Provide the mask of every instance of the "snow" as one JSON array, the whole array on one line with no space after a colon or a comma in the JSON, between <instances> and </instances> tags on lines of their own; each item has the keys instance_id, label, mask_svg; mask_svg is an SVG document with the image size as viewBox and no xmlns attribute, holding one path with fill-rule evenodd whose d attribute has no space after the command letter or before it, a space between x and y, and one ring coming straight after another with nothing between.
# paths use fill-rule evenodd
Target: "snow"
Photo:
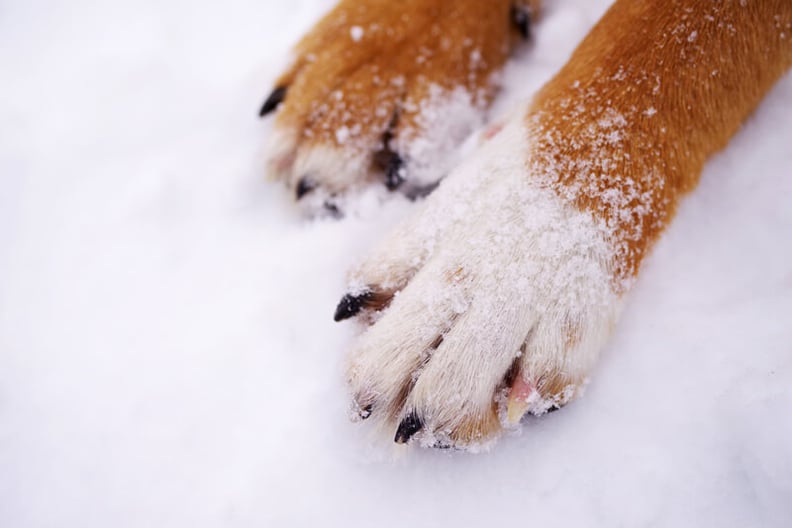
<instances>
[{"instance_id":1,"label":"snow","mask_svg":"<svg viewBox=\"0 0 792 528\"><path fill-rule=\"evenodd\" d=\"M412 112L421 109L413 130L402 130L403 134L394 140L394 148L401 154L409 168L408 176L411 183L417 183L421 186L432 185L452 170L477 143L464 141L483 126L484 104L484 93L473 93L462 87L457 87L452 90L445 89L437 84L430 84L426 98L417 103L408 98L404 105Z\"/></svg>"},{"instance_id":2,"label":"snow","mask_svg":"<svg viewBox=\"0 0 792 528\"><path fill-rule=\"evenodd\" d=\"M364 35L365 31L362 27L358 26L352 26L350 29L350 36L354 42L359 42L362 38Z\"/></svg>"},{"instance_id":3,"label":"snow","mask_svg":"<svg viewBox=\"0 0 792 528\"><path fill-rule=\"evenodd\" d=\"M344 286L344 272L412 205L396 198L380 206L373 191L361 197L357 213L342 221L301 221L285 190L263 181L261 147L271 124L258 122L255 111L288 58L287 49L329 4L330 0L195 2L5 2L0 23L0 183L0 527L54 526L475 526L510 523L547 526L787 526L792 513L792 265L792 178L792 76L779 84L725 152L714 159L648 262L584 399L560 412L531 421L487 453L475 455L427 450L398 452L349 420L341 357L354 335L354 325L332 323L332 312ZM548 79L607 6L607 1L561 0L548 2L546 20L535 28L536 43L523 49L504 74L506 91L493 112L501 115Z\"/></svg>"}]
</instances>

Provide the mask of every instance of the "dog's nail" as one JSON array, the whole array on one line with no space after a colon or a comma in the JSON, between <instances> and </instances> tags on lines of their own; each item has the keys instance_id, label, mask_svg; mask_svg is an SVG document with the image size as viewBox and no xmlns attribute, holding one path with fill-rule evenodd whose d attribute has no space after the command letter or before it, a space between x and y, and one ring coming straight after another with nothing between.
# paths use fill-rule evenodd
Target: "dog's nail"
<instances>
[{"instance_id":1,"label":"dog's nail","mask_svg":"<svg viewBox=\"0 0 792 528\"><path fill-rule=\"evenodd\" d=\"M338 305L335 312L334 321L339 322L357 315L373 297L373 293L370 290L356 295L350 294L345 295L341 300Z\"/></svg>"},{"instance_id":2,"label":"dog's nail","mask_svg":"<svg viewBox=\"0 0 792 528\"><path fill-rule=\"evenodd\" d=\"M295 190L296 199L299 200L307 194L316 188L316 184L308 177L303 177L298 183Z\"/></svg>"},{"instance_id":3,"label":"dog's nail","mask_svg":"<svg viewBox=\"0 0 792 528\"><path fill-rule=\"evenodd\" d=\"M369 404L365 406L361 408L360 408L358 413L360 418L364 420L370 417L372 412L373 406L372 404Z\"/></svg>"},{"instance_id":4,"label":"dog's nail","mask_svg":"<svg viewBox=\"0 0 792 528\"><path fill-rule=\"evenodd\" d=\"M524 39L530 39L530 13L528 9L522 6L512 6L511 11L511 16L512 22Z\"/></svg>"},{"instance_id":5,"label":"dog's nail","mask_svg":"<svg viewBox=\"0 0 792 528\"><path fill-rule=\"evenodd\" d=\"M408 442L412 436L422 429L423 425L415 412L412 412L403 419L399 425L395 436L394 441L399 444L404 444Z\"/></svg>"},{"instance_id":6,"label":"dog's nail","mask_svg":"<svg viewBox=\"0 0 792 528\"><path fill-rule=\"evenodd\" d=\"M390 155L385 168L385 183L387 188L392 191L398 189L404 181L403 170L403 159L395 152Z\"/></svg>"},{"instance_id":7,"label":"dog's nail","mask_svg":"<svg viewBox=\"0 0 792 528\"><path fill-rule=\"evenodd\" d=\"M275 110L285 98L287 91L287 87L283 86L275 88L263 104L259 112L259 116L263 117Z\"/></svg>"},{"instance_id":8,"label":"dog's nail","mask_svg":"<svg viewBox=\"0 0 792 528\"><path fill-rule=\"evenodd\" d=\"M339 208L337 204L327 199L323 204L324 210L333 218L338 219L343 218L343 211Z\"/></svg>"},{"instance_id":9,"label":"dog's nail","mask_svg":"<svg viewBox=\"0 0 792 528\"><path fill-rule=\"evenodd\" d=\"M508 399L507 410L507 420L510 425L514 425L518 424L529 408L529 399L535 391L534 386L524 380L522 376L518 374L510 390Z\"/></svg>"},{"instance_id":10,"label":"dog's nail","mask_svg":"<svg viewBox=\"0 0 792 528\"><path fill-rule=\"evenodd\" d=\"M527 402L523 400L515 400L510 398L508 402L507 411L507 420L510 425L517 425L526 413L529 406Z\"/></svg>"},{"instance_id":11,"label":"dog's nail","mask_svg":"<svg viewBox=\"0 0 792 528\"><path fill-rule=\"evenodd\" d=\"M424 198L430 194L440 185L440 181L439 181L422 186L411 187L405 194L409 200L414 201L419 199Z\"/></svg>"}]
</instances>

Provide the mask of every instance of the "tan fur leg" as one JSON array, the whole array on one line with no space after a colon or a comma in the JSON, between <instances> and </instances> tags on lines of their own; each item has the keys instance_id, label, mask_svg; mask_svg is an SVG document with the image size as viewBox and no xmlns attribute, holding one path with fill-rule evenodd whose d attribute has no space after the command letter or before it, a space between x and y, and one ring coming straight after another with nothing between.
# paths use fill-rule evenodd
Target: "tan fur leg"
<instances>
[{"instance_id":1,"label":"tan fur leg","mask_svg":"<svg viewBox=\"0 0 792 528\"><path fill-rule=\"evenodd\" d=\"M534 149L538 154L533 171L556 180L558 192L584 210L591 211L609 226L617 246L614 280L621 281L634 277L645 254L672 218L680 198L695 187L705 161L727 143L779 77L792 65L792 3L786 0L620 0L607 12L574 53L567 65L539 92L526 122L536 142Z\"/></svg>"}]
</instances>

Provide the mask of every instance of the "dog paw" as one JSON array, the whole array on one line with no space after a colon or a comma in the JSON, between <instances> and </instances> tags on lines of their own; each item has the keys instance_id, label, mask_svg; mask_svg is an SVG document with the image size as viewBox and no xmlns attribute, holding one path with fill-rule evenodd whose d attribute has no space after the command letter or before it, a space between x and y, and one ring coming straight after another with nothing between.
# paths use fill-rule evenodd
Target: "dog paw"
<instances>
[{"instance_id":1,"label":"dog paw","mask_svg":"<svg viewBox=\"0 0 792 528\"><path fill-rule=\"evenodd\" d=\"M378 0L344 0L315 26L296 47L296 60L276 83L276 87L260 110L263 116L278 109L267 152L267 170L271 177L284 181L302 203L333 206L339 196L352 188L378 180L392 190L399 188L409 195L427 191L451 168L454 149L482 124L485 110L495 90L495 74L504 63L514 42L528 34L530 7L515 7L510 0L478 1L409 0L401 2Z\"/></svg>"},{"instance_id":2,"label":"dog paw","mask_svg":"<svg viewBox=\"0 0 792 528\"><path fill-rule=\"evenodd\" d=\"M532 151L524 120L515 119L485 144L473 158L453 171L412 217L396 229L352 272L349 289L336 310L336 320L355 317L370 324L353 346L347 360L347 376L356 415L385 423L399 444L413 439L426 446L480 447L496 437L504 426L517 423L525 413L542 414L560 407L579 395L616 318L621 299L612 268L614 248L600 220L565 198L541 173L542 156Z\"/></svg>"}]
</instances>

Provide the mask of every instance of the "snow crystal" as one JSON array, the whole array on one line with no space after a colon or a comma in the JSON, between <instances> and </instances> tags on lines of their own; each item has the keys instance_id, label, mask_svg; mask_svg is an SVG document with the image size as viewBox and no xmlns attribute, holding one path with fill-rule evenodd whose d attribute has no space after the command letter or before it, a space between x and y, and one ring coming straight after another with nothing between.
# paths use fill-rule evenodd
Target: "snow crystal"
<instances>
[{"instance_id":1,"label":"snow crystal","mask_svg":"<svg viewBox=\"0 0 792 528\"><path fill-rule=\"evenodd\" d=\"M345 144L350 135L350 129L345 126L341 126L336 130L335 135L336 140L340 146Z\"/></svg>"},{"instance_id":2,"label":"snow crystal","mask_svg":"<svg viewBox=\"0 0 792 528\"><path fill-rule=\"evenodd\" d=\"M358 42L363 38L364 34L364 30L362 27L358 26L352 26L350 29L350 37L351 37L353 41Z\"/></svg>"}]
</instances>

